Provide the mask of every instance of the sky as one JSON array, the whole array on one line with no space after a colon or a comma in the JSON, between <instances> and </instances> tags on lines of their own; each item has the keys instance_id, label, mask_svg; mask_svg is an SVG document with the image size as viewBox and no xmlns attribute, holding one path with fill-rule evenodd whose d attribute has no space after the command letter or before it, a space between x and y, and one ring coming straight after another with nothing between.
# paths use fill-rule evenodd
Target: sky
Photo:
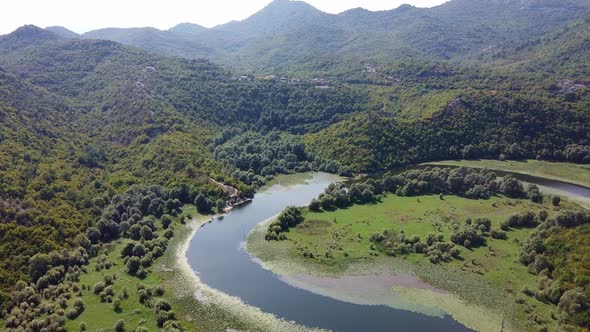
<instances>
[{"instance_id":1,"label":"sky","mask_svg":"<svg viewBox=\"0 0 590 332\"><path fill-rule=\"evenodd\" d=\"M3 3L0 15L0 34L6 34L25 24L32 24L42 27L57 25L62 26L79 33L83 33L95 29L109 27L144 27L149 26L161 29L167 29L179 23L189 22L211 27L234 20L243 20L269 4L272 0L99 0L7 0ZM371 10L387 10L395 8L402 4L406 3L421 7L430 7L444 3L447 0L305 0L322 11L333 13L339 13L348 9L360 7Z\"/></svg>"}]
</instances>

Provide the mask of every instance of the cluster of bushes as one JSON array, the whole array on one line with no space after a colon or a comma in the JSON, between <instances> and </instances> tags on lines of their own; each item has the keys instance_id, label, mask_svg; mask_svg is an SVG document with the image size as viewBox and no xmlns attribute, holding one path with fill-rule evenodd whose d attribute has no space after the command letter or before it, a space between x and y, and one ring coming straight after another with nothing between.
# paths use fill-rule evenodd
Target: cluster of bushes
<instances>
[{"instance_id":1,"label":"cluster of bushes","mask_svg":"<svg viewBox=\"0 0 590 332\"><path fill-rule=\"evenodd\" d=\"M157 286L154 288L147 287L141 284L137 284L137 292L140 303L149 308L153 308L154 310L156 323L160 328L164 328L165 331L174 332L183 330L181 325L176 319L176 317L171 305L166 301L160 298L165 294L164 290L161 286Z\"/></svg>"},{"instance_id":2,"label":"cluster of bushes","mask_svg":"<svg viewBox=\"0 0 590 332\"><path fill-rule=\"evenodd\" d=\"M532 212L528 211L512 215L505 221L501 224L501 228L503 231L507 231L511 228L536 228L539 224L539 219L547 219L546 211L542 210L539 217Z\"/></svg>"},{"instance_id":3,"label":"cluster of bushes","mask_svg":"<svg viewBox=\"0 0 590 332\"><path fill-rule=\"evenodd\" d=\"M342 183L331 183L328 187L318 198L312 200L310 204L310 210L316 212L320 211L321 209L328 210L339 208L345 208L354 204L361 204L374 203L377 199L376 187L372 185L373 181L369 181L366 183L357 183L353 184L348 187Z\"/></svg>"},{"instance_id":4,"label":"cluster of bushes","mask_svg":"<svg viewBox=\"0 0 590 332\"><path fill-rule=\"evenodd\" d=\"M146 240L151 240L156 229L155 220L162 219L163 226L169 225L172 217L177 217L183 205L194 203L196 197L210 198L203 195L201 191L194 190L185 185L181 185L175 188L169 189L159 186L135 186L129 189L126 193L113 196L108 205L106 201L102 201L103 209L102 215L96 226L88 228L87 235L92 243L107 242L121 236L138 240L142 238Z\"/></svg>"},{"instance_id":5,"label":"cluster of bushes","mask_svg":"<svg viewBox=\"0 0 590 332\"><path fill-rule=\"evenodd\" d=\"M79 275L84 269L78 265L70 265L65 270L63 261L59 262L59 257L54 255L55 262L45 261L45 257L37 256L35 268L37 273L48 270L38 278L38 282L28 284L23 281L17 282L11 295L10 311L4 313L4 327L6 331L65 331L66 319L75 319L84 311L85 306L82 300L74 299L68 309L68 302L72 299L72 295L81 292L76 283ZM43 262L48 263L47 268L41 268ZM39 282L47 277L48 280Z\"/></svg>"},{"instance_id":6,"label":"cluster of bushes","mask_svg":"<svg viewBox=\"0 0 590 332\"><path fill-rule=\"evenodd\" d=\"M539 225L533 233L523 242L519 259L521 263L528 266L529 272L538 275L538 290L525 289L523 292L544 302L549 302L559 307L559 313L556 318L567 328L568 324L584 329L590 328L590 271L587 262L590 257L590 244L588 240L590 233L590 212L566 210L561 212L554 217L547 219Z\"/></svg>"},{"instance_id":7,"label":"cluster of bushes","mask_svg":"<svg viewBox=\"0 0 590 332\"><path fill-rule=\"evenodd\" d=\"M299 224L304 221L304 217L302 216L301 209L296 207L289 207L281 213L278 217L276 221L272 222L268 227L267 233L265 234L265 238L267 241L274 240L285 240L286 238L284 232L287 232L290 228L295 226Z\"/></svg>"},{"instance_id":8,"label":"cluster of bushes","mask_svg":"<svg viewBox=\"0 0 590 332\"><path fill-rule=\"evenodd\" d=\"M398 233L394 231L386 230L381 233L376 233L371 235L370 240L375 246L371 245L371 249L375 249L390 256L405 255L415 253L424 254L432 263L436 264L442 262L447 262L455 258L460 257L460 252L453 243L444 241L444 236L441 234L436 235L432 233L429 234L425 241L421 241L419 236L406 237L405 233L402 232Z\"/></svg>"},{"instance_id":9,"label":"cluster of bushes","mask_svg":"<svg viewBox=\"0 0 590 332\"><path fill-rule=\"evenodd\" d=\"M486 237L490 236L491 228L491 220L487 218L478 218L472 221L469 217L465 222L462 229L456 231L452 234L450 238L452 242L463 246L467 248L483 246L486 242ZM497 230L494 234L498 234Z\"/></svg>"},{"instance_id":10,"label":"cluster of bushes","mask_svg":"<svg viewBox=\"0 0 590 332\"><path fill-rule=\"evenodd\" d=\"M157 238L152 240L144 240L141 242L129 242L123 249L121 254L128 273L132 275L135 275L140 278L144 278L148 275L146 269L150 267L154 260L162 256L167 246L167 239L161 239Z\"/></svg>"}]
</instances>

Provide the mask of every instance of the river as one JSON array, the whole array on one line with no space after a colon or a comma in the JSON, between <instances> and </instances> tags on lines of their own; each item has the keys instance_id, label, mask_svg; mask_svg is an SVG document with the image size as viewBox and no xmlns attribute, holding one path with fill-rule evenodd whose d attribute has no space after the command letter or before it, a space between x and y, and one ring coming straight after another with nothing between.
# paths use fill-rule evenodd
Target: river
<instances>
[{"instance_id":1,"label":"river","mask_svg":"<svg viewBox=\"0 0 590 332\"><path fill-rule=\"evenodd\" d=\"M337 178L328 174L316 173L306 183L278 189L274 187L268 190L258 193L251 204L232 211L222 219L217 219L202 226L191 241L186 257L193 270L197 272L202 282L229 295L238 297L248 304L281 318L307 326L340 331L471 331L450 317L433 317L405 310L396 309L382 305L361 305L344 302L291 286L253 260L243 247L249 232L258 224L278 214L287 207L293 205L302 206L307 204ZM565 196L574 196L579 199L590 199L590 189L555 181L529 176L517 175L521 180L540 185L544 188L552 188L555 192Z\"/></svg>"}]
</instances>

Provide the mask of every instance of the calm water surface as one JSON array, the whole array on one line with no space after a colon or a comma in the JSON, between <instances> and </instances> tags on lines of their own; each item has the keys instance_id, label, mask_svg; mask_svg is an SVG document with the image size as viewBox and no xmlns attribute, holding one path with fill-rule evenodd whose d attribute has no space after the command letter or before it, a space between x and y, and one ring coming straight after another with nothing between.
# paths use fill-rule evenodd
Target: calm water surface
<instances>
[{"instance_id":1,"label":"calm water surface","mask_svg":"<svg viewBox=\"0 0 590 332\"><path fill-rule=\"evenodd\" d=\"M387 306L374 306L350 304L293 287L282 281L274 274L252 261L250 256L241 246L250 231L259 223L278 214L289 205L306 205L337 178L326 174L316 174L307 184L290 187L280 191L268 191L257 194L253 203L233 211L221 220L216 220L203 226L191 241L187 256L192 269L198 273L201 280L211 287L230 295L239 297L246 303L261 308L264 312L273 313L278 317L311 327L317 327L340 331L471 331L449 317L442 318L432 317L408 311L394 309Z\"/></svg>"}]
</instances>

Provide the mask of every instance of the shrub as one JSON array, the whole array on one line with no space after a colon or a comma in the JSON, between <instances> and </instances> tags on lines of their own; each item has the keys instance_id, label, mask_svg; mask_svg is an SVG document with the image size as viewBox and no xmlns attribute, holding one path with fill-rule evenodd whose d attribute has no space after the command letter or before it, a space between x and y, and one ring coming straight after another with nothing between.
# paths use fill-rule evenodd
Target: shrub
<instances>
[{"instance_id":1,"label":"shrub","mask_svg":"<svg viewBox=\"0 0 590 332\"><path fill-rule=\"evenodd\" d=\"M158 327L163 327L166 322L169 321L173 320L175 319L175 315L173 311L157 311L156 314L156 320Z\"/></svg>"},{"instance_id":2,"label":"shrub","mask_svg":"<svg viewBox=\"0 0 590 332\"><path fill-rule=\"evenodd\" d=\"M65 315L68 319L72 320L78 317L82 312L77 308L71 308L66 311Z\"/></svg>"},{"instance_id":3,"label":"shrub","mask_svg":"<svg viewBox=\"0 0 590 332\"><path fill-rule=\"evenodd\" d=\"M102 282L97 282L93 287L93 293L97 295L101 293L105 288L105 284Z\"/></svg>"},{"instance_id":4,"label":"shrub","mask_svg":"<svg viewBox=\"0 0 590 332\"><path fill-rule=\"evenodd\" d=\"M321 202L317 199L314 198L311 202L309 206L310 211L317 212L321 211Z\"/></svg>"},{"instance_id":5,"label":"shrub","mask_svg":"<svg viewBox=\"0 0 590 332\"><path fill-rule=\"evenodd\" d=\"M141 279L143 279L147 277L147 271L142 267L140 267L136 274L137 277Z\"/></svg>"},{"instance_id":6,"label":"shrub","mask_svg":"<svg viewBox=\"0 0 590 332\"><path fill-rule=\"evenodd\" d=\"M165 294L165 291L163 287L159 285L159 286L156 287L154 291L155 296L161 297L162 296Z\"/></svg>"},{"instance_id":7,"label":"shrub","mask_svg":"<svg viewBox=\"0 0 590 332\"><path fill-rule=\"evenodd\" d=\"M500 230L492 229L490 233L490 236L495 239L506 240L507 238L507 233L504 231Z\"/></svg>"},{"instance_id":8,"label":"shrub","mask_svg":"<svg viewBox=\"0 0 590 332\"><path fill-rule=\"evenodd\" d=\"M114 299L113 302L112 301L114 311L118 313L121 312L121 299L117 297L117 298Z\"/></svg>"},{"instance_id":9,"label":"shrub","mask_svg":"<svg viewBox=\"0 0 590 332\"><path fill-rule=\"evenodd\" d=\"M172 222L172 218L168 215L165 215L161 218L162 226L164 229L168 229Z\"/></svg>"},{"instance_id":10,"label":"shrub","mask_svg":"<svg viewBox=\"0 0 590 332\"><path fill-rule=\"evenodd\" d=\"M141 265L141 262L139 258L134 256L135 257L130 257L127 261L126 265L128 273L131 274L136 274Z\"/></svg>"},{"instance_id":11,"label":"shrub","mask_svg":"<svg viewBox=\"0 0 590 332\"><path fill-rule=\"evenodd\" d=\"M484 238L481 230L477 229L472 226L466 226L462 230L455 232L451 235L451 241L457 244L463 245L464 247L469 248L473 246L477 247L485 244L485 238Z\"/></svg>"},{"instance_id":12,"label":"shrub","mask_svg":"<svg viewBox=\"0 0 590 332\"><path fill-rule=\"evenodd\" d=\"M114 327L114 330L117 332L124 332L125 330L125 324L124 320L121 319L117 321Z\"/></svg>"},{"instance_id":13,"label":"shrub","mask_svg":"<svg viewBox=\"0 0 590 332\"><path fill-rule=\"evenodd\" d=\"M168 229L164 234L165 238L170 239L173 237L174 237L174 231L172 229Z\"/></svg>"},{"instance_id":14,"label":"shrub","mask_svg":"<svg viewBox=\"0 0 590 332\"><path fill-rule=\"evenodd\" d=\"M510 216L507 221L504 222L501 226L502 230L507 230L511 227L516 228L533 228L538 226L538 222L537 218L534 213L528 211L524 212Z\"/></svg>"}]
</instances>

